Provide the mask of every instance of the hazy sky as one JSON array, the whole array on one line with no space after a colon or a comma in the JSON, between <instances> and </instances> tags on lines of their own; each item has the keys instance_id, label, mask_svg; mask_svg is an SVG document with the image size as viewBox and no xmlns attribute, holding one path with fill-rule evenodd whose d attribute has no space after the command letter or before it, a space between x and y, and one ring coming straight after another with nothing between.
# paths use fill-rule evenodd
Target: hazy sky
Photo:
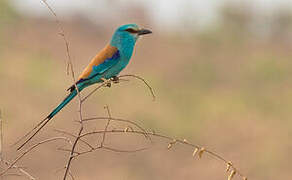
<instances>
[{"instance_id":1,"label":"hazy sky","mask_svg":"<svg viewBox=\"0 0 292 180\"><path fill-rule=\"evenodd\" d=\"M179 24L183 21L186 22L195 22L199 24L207 24L216 18L216 9L225 2L240 2L238 3L249 1L256 8L267 13L272 13L274 9L280 6L288 7L292 8L292 0L46 0L57 9L59 14L64 13L61 15L76 13L76 12L81 13L91 18L102 15L117 16L116 7L112 6L123 6L126 4L144 4L156 24L163 26L167 25L172 26ZM48 15L47 10L39 0L25 0L25 4L23 0L12 0L18 9L27 14L34 15Z\"/></svg>"}]
</instances>

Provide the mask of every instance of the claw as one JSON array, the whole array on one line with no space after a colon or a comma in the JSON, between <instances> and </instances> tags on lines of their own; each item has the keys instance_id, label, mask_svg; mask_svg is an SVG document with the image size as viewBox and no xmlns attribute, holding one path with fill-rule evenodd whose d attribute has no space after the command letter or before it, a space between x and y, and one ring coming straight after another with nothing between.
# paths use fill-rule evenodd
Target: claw
<instances>
[{"instance_id":1,"label":"claw","mask_svg":"<svg viewBox=\"0 0 292 180\"><path fill-rule=\"evenodd\" d=\"M108 83L104 84L104 87L109 87L110 89L111 85L111 82L106 82ZM108 81L104 78L102 78L100 79L104 82Z\"/></svg>"},{"instance_id":2,"label":"claw","mask_svg":"<svg viewBox=\"0 0 292 180\"><path fill-rule=\"evenodd\" d=\"M113 83L119 83L119 77L115 76L114 75L111 79Z\"/></svg>"}]
</instances>

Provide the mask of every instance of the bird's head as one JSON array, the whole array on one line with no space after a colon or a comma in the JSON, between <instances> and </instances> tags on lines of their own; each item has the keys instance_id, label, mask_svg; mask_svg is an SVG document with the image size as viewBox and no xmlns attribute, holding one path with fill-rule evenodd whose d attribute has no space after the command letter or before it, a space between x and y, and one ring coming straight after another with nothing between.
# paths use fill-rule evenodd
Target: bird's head
<instances>
[{"instance_id":1,"label":"bird's head","mask_svg":"<svg viewBox=\"0 0 292 180\"><path fill-rule=\"evenodd\" d=\"M119 27L118 27L113 36L111 41L111 45L112 45L119 48L119 46L124 45L134 45L139 36L152 33L150 30L141 28L136 24L127 24Z\"/></svg>"}]
</instances>

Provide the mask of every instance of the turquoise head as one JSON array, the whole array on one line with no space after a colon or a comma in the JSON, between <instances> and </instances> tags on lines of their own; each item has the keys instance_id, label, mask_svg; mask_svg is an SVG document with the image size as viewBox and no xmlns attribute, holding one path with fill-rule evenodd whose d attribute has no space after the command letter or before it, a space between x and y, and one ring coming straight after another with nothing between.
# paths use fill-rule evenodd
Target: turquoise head
<instances>
[{"instance_id":1,"label":"turquoise head","mask_svg":"<svg viewBox=\"0 0 292 180\"><path fill-rule=\"evenodd\" d=\"M140 36L143 35L152 33L150 30L141 28L136 24L128 24L118 27L112 37L112 39L110 43L111 45L116 47L120 50L122 50L126 48L129 49L129 50L134 48L135 43Z\"/></svg>"}]
</instances>

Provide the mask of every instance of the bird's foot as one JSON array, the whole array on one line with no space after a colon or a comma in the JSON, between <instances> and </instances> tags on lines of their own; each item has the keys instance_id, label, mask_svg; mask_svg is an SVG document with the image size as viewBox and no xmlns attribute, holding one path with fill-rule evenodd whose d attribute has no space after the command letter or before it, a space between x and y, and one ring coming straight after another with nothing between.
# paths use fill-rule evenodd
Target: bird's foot
<instances>
[{"instance_id":1,"label":"bird's foot","mask_svg":"<svg viewBox=\"0 0 292 180\"><path fill-rule=\"evenodd\" d=\"M120 81L118 76L113 76L111 79L112 82L116 84L116 83L120 83L118 82Z\"/></svg>"},{"instance_id":2,"label":"bird's foot","mask_svg":"<svg viewBox=\"0 0 292 180\"><path fill-rule=\"evenodd\" d=\"M103 83L105 83L104 85L104 87L109 87L110 88L111 87L111 82L105 79L105 78L101 78L101 80L103 81ZM107 81L108 81L108 82ZM106 82L106 83L105 82Z\"/></svg>"}]
</instances>

